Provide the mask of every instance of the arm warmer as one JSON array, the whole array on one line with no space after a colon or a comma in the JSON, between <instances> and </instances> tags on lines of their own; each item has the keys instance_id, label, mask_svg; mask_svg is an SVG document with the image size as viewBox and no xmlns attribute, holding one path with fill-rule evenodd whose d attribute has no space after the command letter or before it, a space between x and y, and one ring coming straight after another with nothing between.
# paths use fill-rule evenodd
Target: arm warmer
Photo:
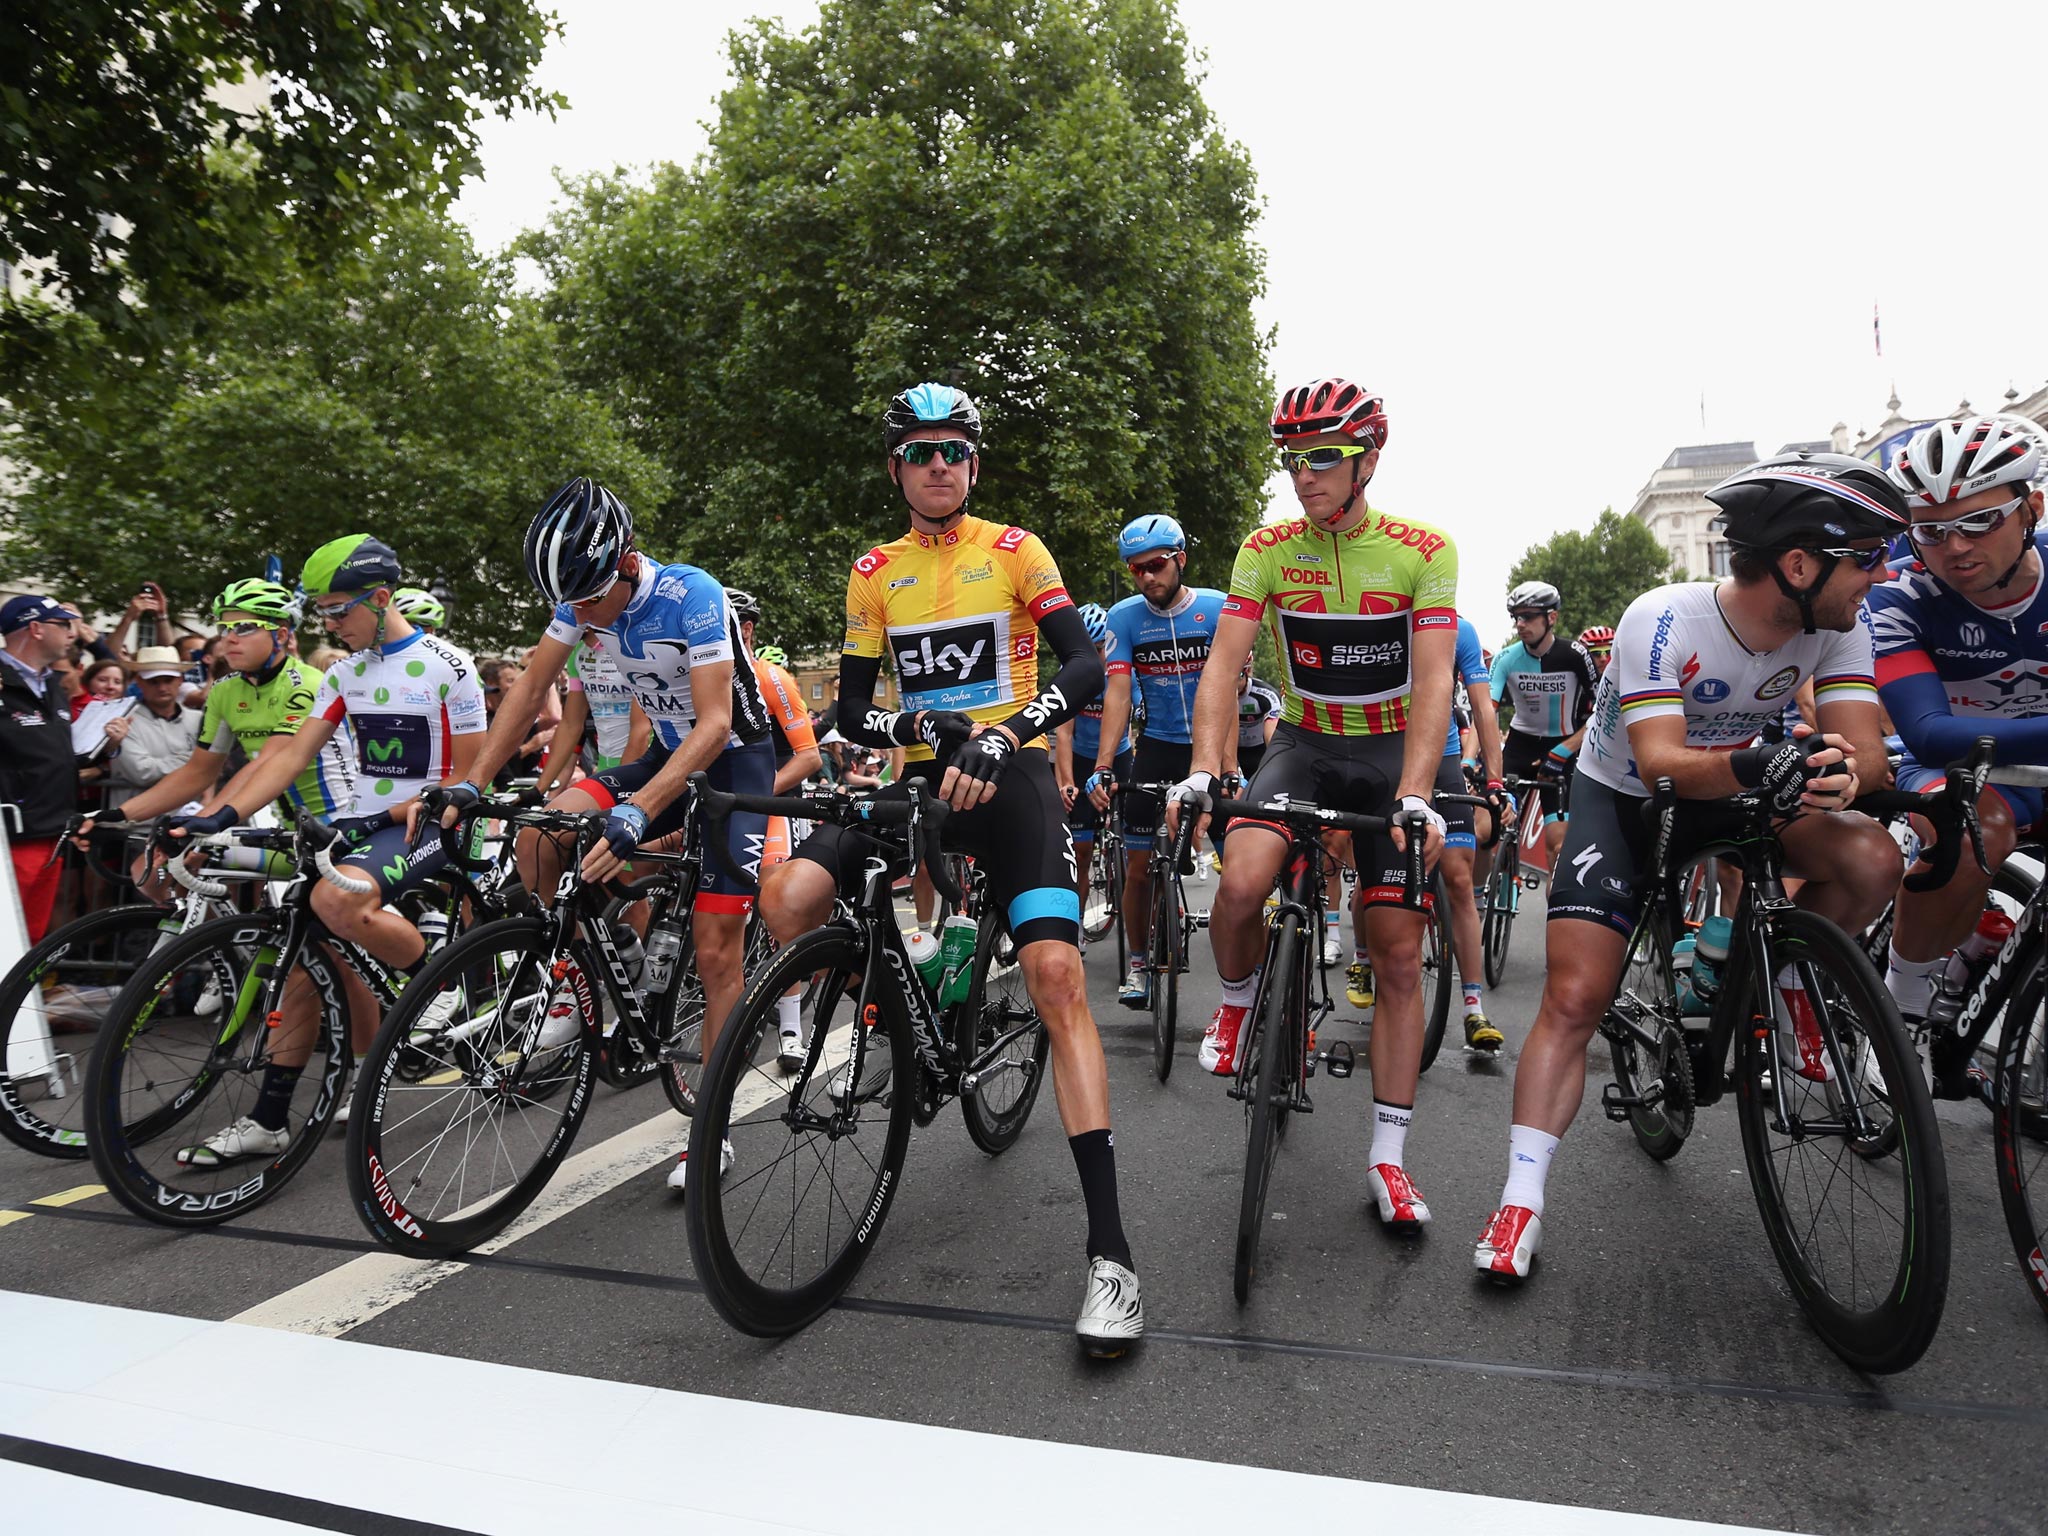
<instances>
[{"instance_id":1,"label":"arm warmer","mask_svg":"<svg viewBox=\"0 0 2048 1536\"><path fill-rule=\"evenodd\" d=\"M1880 692L1895 729L1914 758L1926 767L1941 768L1968 755L1980 736L1990 736L1996 744L1994 762L2001 765L2048 762L2048 717L2015 720L1953 716L1944 687L1933 674L1920 673L1888 681Z\"/></svg>"},{"instance_id":2,"label":"arm warmer","mask_svg":"<svg viewBox=\"0 0 2048 1536\"><path fill-rule=\"evenodd\" d=\"M837 729L849 742L880 747L916 745L915 712L885 710L874 705L874 690L880 674L881 658L842 655L840 667Z\"/></svg>"}]
</instances>

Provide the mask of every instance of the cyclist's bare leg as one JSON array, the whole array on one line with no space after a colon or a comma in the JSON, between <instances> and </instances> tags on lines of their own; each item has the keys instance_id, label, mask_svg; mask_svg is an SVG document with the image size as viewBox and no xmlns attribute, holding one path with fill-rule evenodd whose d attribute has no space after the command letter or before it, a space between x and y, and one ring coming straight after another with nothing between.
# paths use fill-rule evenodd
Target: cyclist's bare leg
<instances>
[{"instance_id":1,"label":"cyclist's bare leg","mask_svg":"<svg viewBox=\"0 0 2048 1536\"><path fill-rule=\"evenodd\" d=\"M1853 936L1877 918L1899 884L1902 860L1896 843L1884 828L1869 818L1849 813L1829 812L1802 816L1785 825L1780 834L1788 872L1803 880L1795 898L1798 906L1826 918ZM1967 933L1982 905L1982 886L1954 941ZM1974 861L1966 856L1959 866L1976 874ZM1909 940L1925 943L1917 933L1909 931ZM2010 837L2010 817L2005 822Z\"/></svg>"},{"instance_id":2,"label":"cyclist's bare leg","mask_svg":"<svg viewBox=\"0 0 2048 1536\"><path fill-rule=\"evenodd\" d=\"M1266 929L1262 906L1278 875L1289 846L1287 839L1263 825L1239 822L1232 827L1227 840L1232 855L1223 866L1212 910L1210 935L1219 977L1229 982L1244 979L1262 962L1266 944Z\"/></svg>"},{"instance_id":3,"label":"cyclist's bare leg","mask_svg":"<svg viewBox=\"0 0 2048 1536\"><path fill-rule=\"evenodd\" d=\"M700 907L693 913L693 932L697 970L705 991L706 1005L702 1028L702 1051L707 1061L721 1027L737 1001L743 985L744 934L748 916L743 912L713 912Z\"/></svg>"},{"instance_id":4,"label":"cyclist's bare leg","mask_svg":"<svg viewBox=\"0 0 2048 1536\"><path fill-rule=\"evenodd\" d=\"M1565 820L1559 819L1548 822L1544 829L1544 840L1549 864L1553 869L1567 832L1567 824Z\"/></svg>"},{"instance_id":5,"label":"cyclist's bare leg","mask_svg":"<svg viewBox=\"0 0 2048 1536\"><path fill-rule=\"evenodd\" d=\"M1512 1121L1561 1137L1574 1118L1583 1097L1588 1048L1600 1020L1617 991L1628 939L1605 925L1572 919L1546 923L1546 977L1538 1012L1516 1066Z\"/></svg>"},{"instance_id":6,"label":"cyclist's bare leg","mask_svg":"<svg viewBox=\"0 0 2048 1536\"><path fill-rule=\"evenodd\" d=\"M1475 853L1474 849L1446 847L1438 865L1443 890L1441 898L1450 903L1447 914L1460 980L1468 984L1477 984L1482 974L1481 926L1475 898Z\"/></svg>"},{"instance_id":7,"label":"cyclist's bare leg","mask_svg":"<svg viewBox=\"0 0 2048 1536\"><path fill-rule=\"evenodd\" d=\"M765 925L779 946L786 946L804 934L823 925L830 917L835 888L834 876L821 865L808 858L791 858L762 874L758 907Z\"/></svg>"},{"instance_id":8,"label":"cyclist's bare leg","mask_svg":"<svg viewBox=\"0 0 2048 1536\"><path fill-rule=\"evenodd\" d=\"M1053 1083L1063 1125L1069 1137L1110 1127L1106 1062L1095 1023L1087 1003L1080 953L1072 943L1045 939L1023 946L1018 955L1028 992L1047 1029L1052 1059Z\"/></svg>"},{"instance_id":9,"label":"cyclist's bare leg","mask_svg":"<svg viewBox=\"0 0 2048 1536\"><path fill-rule=\"evenodd\" d=\"M920 863L913 872L913 907L920 927L928 927L935 916L937 905L937 892L925 867Z\"/></svg>"},{"instance_id":10,"label":"cyclist's bare leg","mask_svg":"<svg viewBox=\"0 0 2048 1536\"><path fill-rule=\"evenodd\" d=\"M1427 915L1383 902L1366 907L1365 923L1376 981L1376 1006L1370 1044L1373 1098L1391 1105L1413 1105L1419 1076L1423 1029L1423 1004L1421 994L1421 953L1427 925Z\"/></svg>"},{"instance_id":11,"label":"cyclist's bare leg","mask_svg":"<svg viewBox=\"0 0 2048 1536\"><path fill-rule=\"evenodd\" d=\"M1094 850L1094 843L1092 839L1085 841L1076 838L1073 843L1076 858L1077 876L1077 890L1085 904L1089 883Z\"/></svg>"},{"instance_id":12,"label":"cyclist's bare leg","mask_svg":"<svg viewBox=\"0 0 2048 1536\"><path fill-rule=\"evenodd\" d=\"M1936 890L1915 893L1899 887L1892 945L1902 959L1926 963L1947 952L1967 937L1983 909L1992 879L1977 868L1972 851L1966 845L1949 882ZM2001 867L2016 845L2017 835L2009 805L1995 790L1987 788L1979 798L1978 812L1987 858L1994 871ZM1930 842L1934 834L1927 822L1915 817L1914 828Z\"/></svg>"},{"instance_id":13,"label":"cyclist's bare leg","mask_svg":"<svg viewBox=\"0 0 2048 1536\"><path fill-rule=\"evenodd\" d=\"M1130 849L1127 853L1123 908L1125 927L1130 952L1135 959L1143 954L1150 943L1150 916L1153 897L1151 869L1154 851L1147 849Z\"/></svg>"},{"instance_id":14,"label":"cyclist's bare leg","mask_svg":"<svg viewBox=\"0 0 2048 1536\"><path fill-rule=\"evenodd\" d=\"M310 901L315 915L336 938L357 944L384 964L400 969L415 965L425 954L425 941L411 921L384 908L382 891L373 882L370 890L361 894L345 892L322 880L314 886ZM368 879L369 872L359 866L341 865Z\"/></svg>"},{"instance_id":15,"label":"cyclist's bare leg","mask_svg":"<svg viewBox=\"0 0 2048 1536\"><path fill-rule=\"evenodd\" d=\"M558 845L560 835L529 827L521 830L518 836L517 857L522 882L544 902L551 905L562 872L563 858ZM592 811L600 808L598 801L586 792L572 788L558 793L547 803L547 809L574 813Z\"/></svg>"}]
</instances>

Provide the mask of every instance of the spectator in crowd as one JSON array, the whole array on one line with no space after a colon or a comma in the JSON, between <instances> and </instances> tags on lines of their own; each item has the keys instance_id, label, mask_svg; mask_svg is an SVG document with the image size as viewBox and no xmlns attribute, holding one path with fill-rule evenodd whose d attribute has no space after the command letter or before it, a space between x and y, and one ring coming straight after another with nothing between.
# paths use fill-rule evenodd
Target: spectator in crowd
<instances>
[{"instance_id":1,"label":"spectator in crowd","mask_svg":"<svg viewBox=\"0 0 2048 1536\"><path fill-rule=\"evenodd\" d=\"M152 581L144 581L135 596L131 598L112 634L108 637L105 653L125 660L133 658L127 645L138 624L147 616L151 616L159 644L168 640L171 623L168 612L168 604L161 587Z\"/></svg>"},{"instance_id":2,"label":"spectator in crowd","mask_svg":"<svg viewBox=\"0 0 2048 1536\"><path fill-rule=\"evenodd\" d=\"M185 683L184 667L178 652L170 646L144 648L135 658L134 673L141 690L142 708L106 724L105 735L115 748L108 770L109 808L116 807L187 761L196 745L201 714L179 703Z\"/></svg>"},{"instance_id":3,"label":"spectator in crowd","mask_svg":"<svg viewBox=\"0 0 2048 1536\"><path fill-rule=\"evenodd\" d=\"M544 694L535 720L512 761L507 764L500 777L507 779L523 779L537 777L555 729L562 717L559 691L551 686ZM479 670L488 715L494 720L501 701L524 674L519 661L508 658L495 658L481 662Z\"/></svg>"},{"instance_id":4,"label":"spectator in crowd","mask_svg":"<svg viewBox=\"0 0 2048 1536\"><path fill-rule=\"evenodd\" d=\"M307 658L310 665L323 676L332 667L346 659L347 653L339 647L331 645L322 645L314 648ZM295 644L297 638L295 632L292 638Z\"/></svg>"},{"instance_id":5,"label":"spectator in crowd","mask_svg":"<svg viewBox=\"0 0 2048 1536\"><path fill-rule=\"evenodd\" d=\"M0 803L10 808L6 813L15 885L20 898L30 944L41 941L47 926L63 869L55 858L57 839L77 803L77 774L62 690L50 670L70 646L77 614L44 595L20 595L0 604Z\"/></svg>"},{"instance_id":6,"label":"spectator in crowd","mask_svg":"<svg viewBox=\"0 0 2048 1536\"><path fill-rule=\"evenodd\" d=\"M120 698L128 690L128 670L118 659L94 659L79 671L80 689L70 702L70 714L75 719L90 701L97 699L108 700Z\"/></svg>"}]
</instances>

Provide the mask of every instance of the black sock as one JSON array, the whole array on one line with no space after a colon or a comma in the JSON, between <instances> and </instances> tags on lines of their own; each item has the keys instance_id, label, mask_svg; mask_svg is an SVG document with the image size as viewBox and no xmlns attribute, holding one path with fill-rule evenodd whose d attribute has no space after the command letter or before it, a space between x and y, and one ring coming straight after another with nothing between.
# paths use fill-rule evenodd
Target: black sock
<instances>
[{"instance_id":1,"label":"black sock","mask_svg":"<svg viewBox=\"0 0 2048 1536\"><path fill-rule=\"evenodd\" d=\"M285 1129L288 1122L290 1104L304 1067L266 1066L258 1096L249 1117L265 1129L273 1132Z\"/></svg>"},{"instance_id":2,"label":"black sock","mask_svg":"<svg viewBox=\"0 0 2048 1536\"><path fill-rule=\"evenodd\" d=\"M1115 1167L1113 1133L1107 1129L1085 1132L1068 1138L1084 1194L1088 1220L1087 1251L1090 1258L1105 1257L1128 1268L1133 1264L1121 1222Z\"/></svg>"}]
</instances>

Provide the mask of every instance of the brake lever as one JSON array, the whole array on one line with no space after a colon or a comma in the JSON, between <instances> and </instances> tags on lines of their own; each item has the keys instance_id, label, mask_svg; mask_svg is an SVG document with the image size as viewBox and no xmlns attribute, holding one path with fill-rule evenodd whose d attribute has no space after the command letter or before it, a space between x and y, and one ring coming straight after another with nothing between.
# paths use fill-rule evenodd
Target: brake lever
<instances>
[{"instance_id":1,"label":"brake lever","mask_svg":"<svg viewBox=\"0 0 2048 1536\"><path fill-rule=\"evenodd\" d=\"M942 801L929 799L922 784L914 780L909 784L911 845L918 861L924 866L935 888L948 904L956 908L964 905L964 894L947 867L941 846L941 837L948 808Z\"/></svg>"},{"instance_id":2,"label":"brake lever","mask_svg":"<svg viewBox=\"0 0 2048 1536\"><path fill-rule=\"evenodd\" d=\"M1413 910L1420 911L1425 910L1425 894L1424 890L1426 835L1429 823L1427 815L1418 809L1402 812L1400 818L1406 832L1407 882L1402 904Z\"/></svg>"}]
</instances>

